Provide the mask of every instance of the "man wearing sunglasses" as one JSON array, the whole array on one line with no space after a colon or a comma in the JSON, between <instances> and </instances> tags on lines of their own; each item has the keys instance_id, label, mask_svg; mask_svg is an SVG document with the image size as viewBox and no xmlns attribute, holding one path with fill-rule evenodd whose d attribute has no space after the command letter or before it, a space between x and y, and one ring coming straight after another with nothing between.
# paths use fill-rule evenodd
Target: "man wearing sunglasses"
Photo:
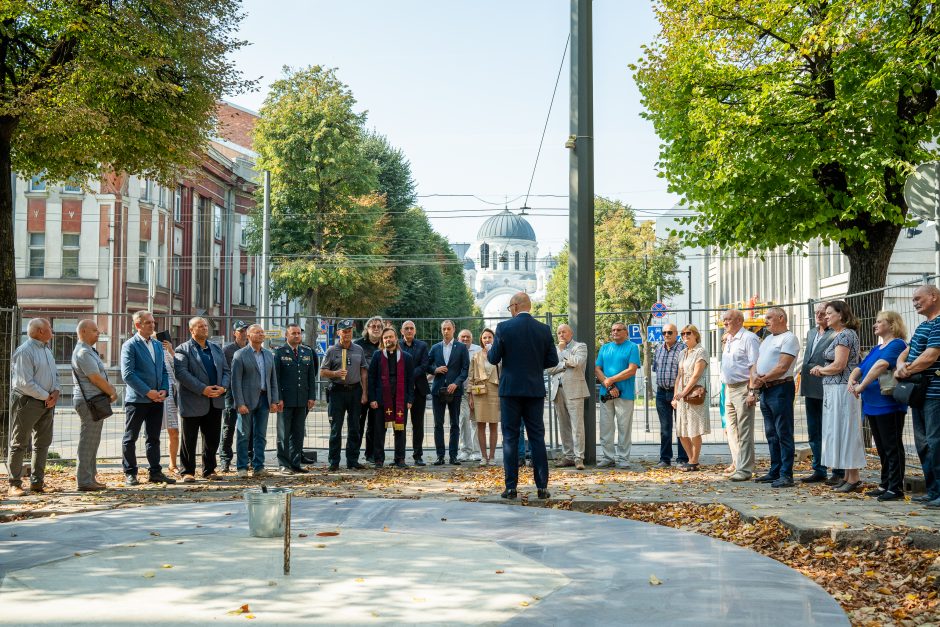
<instances>
[{"instance_id":1,"label":"man wearing sunglasses","mask_svg":"<svg viewBox=\"0 0 940 627\"><path fill-rule=\"evenodd\" d=\"M656 374L656 408L660 424L660 460L656 468L666 468L671 466L672 456L672 438L675 415L675 410L672 405L674 390L681 354L686 349L683 342L678 341L677 328L675 324L665 324L662 329L663 343L655 349L652 371ZM686 452L677 437L677 462L680 466L689 461Z\"/></svg>"}]
</instances>

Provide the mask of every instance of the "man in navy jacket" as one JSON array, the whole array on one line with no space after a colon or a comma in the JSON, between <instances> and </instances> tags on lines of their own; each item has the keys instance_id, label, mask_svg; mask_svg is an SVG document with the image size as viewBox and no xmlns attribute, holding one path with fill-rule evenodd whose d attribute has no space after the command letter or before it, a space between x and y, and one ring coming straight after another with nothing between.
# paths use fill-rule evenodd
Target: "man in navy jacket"
<instances>
[{"instance_id":1,"label":"man in navy jacket","mask_svg":"<svg viewBox=\"0 0 940 627\"><path fill-rule=\"evenodd\" d=\"M444 465L444 438L443 431L444 412L446 408L450 416L449 449L450 464L460 465L457 459L459 436L459 409L463 386L469 371L469 353L467 347L455 339L455 324L450 320L445 320L441 325L443 341L431 347L425 367L426 373L434 375L431 388L433 413L435 422L434 431L435 444L438 458L433 465Z\"/></svg>"},{"instance_id":2,"label":"man in navy jacket","mask_svg":"<svg viewBox=\"0 0 940 627\"><path fill-rule=\"evenodd\" d=\"M424 424L427 395L431 392L425 369L425 363L428 356L429 348L426 343L416 338L416 327L414 321L408 320L402 324L401 330L402 340L400 344L400 348L412 356L415 365L414 378L414 399L410 411L410 418L412 426L413 457L416 466L425 466L423 459Z\"/></svg>"},{"instance_id":3,"label":"man in navy jacket","mask_svg":"<svg viewBox=\"0 0 940 627\"><path fill-rule=\"evenodd\" d=\"M539 498L545 499L551 496L547 489L548 467L544 438L543 408L545 395L544 370L558 365L558 358L550 327L537 321L530 315L531 302L526 292L519 292L510 299L509 310L513 318L500 323L496 328L494 341L487 354L488 362L501 367L499 388L505 483L506 489L501 496L508 499L516 499L518 475L518 442L521 422L528 434L534 470L534 476Z\"/></svg>"}]
</instances>

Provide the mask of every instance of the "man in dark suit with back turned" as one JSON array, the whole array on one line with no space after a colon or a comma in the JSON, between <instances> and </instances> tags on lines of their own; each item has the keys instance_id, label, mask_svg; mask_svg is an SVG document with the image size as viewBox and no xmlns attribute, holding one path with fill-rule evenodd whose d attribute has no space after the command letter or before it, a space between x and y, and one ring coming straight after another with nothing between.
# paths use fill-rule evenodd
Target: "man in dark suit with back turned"
<instances>
[{"instance_id":1,"label":"man in dark suit with back turned","mask_svg":"<svg viewBox=\"0 0 940 627\"><path fill-rule=\"evenodd\" d=\"M449 451L450 463L454 465L461 465L457 459L459 436L459 410L463 385L468 375L469 367L469 353L467 347L455 339L455 324L450 320L445 320L441 325L443 341L431 346L425 366L425 371L435 376L431 388L434 423L434 436L438 459L433 465L444 465L444 437L443 432L444 412L446 408L450 415Z\"/></svg>"},{"instance_id":2,"label":"man in dark suit with back turned","mask_svg":"<svg viewBox=\"0 0 940 627\"><path fill-rule=\"evenodd\" d=\"M559 362L550 327L537 321L530 314L531 302L526 292L519 292L512 297L508 308L513 318L500 323L496 328L494 341L487 356L489 362L500 367L499 387L505 487L502 498L513 499L517 497L518 465L518 443L520 427L523 422L529 438L535 481L540 499L549 499L548 482L548 466L544 438L543 410L545 393L544 370L555 367Z\"/></svg>"}]
</instances>

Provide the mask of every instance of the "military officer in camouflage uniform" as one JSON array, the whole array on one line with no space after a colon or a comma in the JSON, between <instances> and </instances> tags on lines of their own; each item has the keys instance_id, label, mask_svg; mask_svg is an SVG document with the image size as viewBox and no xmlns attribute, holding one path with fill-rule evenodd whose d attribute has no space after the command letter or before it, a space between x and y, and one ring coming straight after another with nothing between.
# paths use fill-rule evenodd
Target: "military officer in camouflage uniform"
<instances>
[{"instance_id":1,"label":"military officer in camouflage uniform","mask_svg":"<svg viewBox=\"0 0 940 627\"><path fill-rule=\"evenodd\" d=\"M281 406L277 421L277 458L281 473L291 474L308 472L302 467L303 443L305 432L305 422L307 414L315 405L317 389L316 378L319 367L317 355L313 349L301 344L302 331L298 324L290 324L287 328L286 335L287 343L275 350L275 366L281 399Z\"/></svg>"}]
</instances>

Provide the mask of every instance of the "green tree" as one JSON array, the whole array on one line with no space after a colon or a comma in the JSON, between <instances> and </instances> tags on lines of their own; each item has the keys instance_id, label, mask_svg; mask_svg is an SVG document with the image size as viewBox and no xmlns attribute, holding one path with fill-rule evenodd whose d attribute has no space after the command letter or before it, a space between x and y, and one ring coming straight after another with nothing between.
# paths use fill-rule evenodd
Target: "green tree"
<instances>
[{"instance_id":1,"label":"green tree","mask_svg":"<svg viewBox=\"0 0 940 627\"><path fill-rule=\"evenodd\" d=\"M384 195L389 229L392 233L388 262L393 268L392 282L397 292L397 298L381 312L386 317L399 320L408 318L447 317L459 318L473 316L473 299L463 279L463 268L446 239L433 229L425 212L414 205L417 199L410 164L402 151L392 146L385 137L373 131L365 136L363 153L377 168L377 192ZM429 328L437 325L419 325L424 333L438 330Z\"/></svg>"},{"instance_id":2,"label":"green tree","mask_svg":"<svg viewBox=\"0 0 940 627\"><path fill-rule=\"evenodd\" d=\"M308 317L316 314L358 316L370 315L394 300L395 292L386 256L389 238L388 219L384 214L386 198L376 192L378 168L363 151L365 113L354 112L356 102L350 89L337 78L335 69L313 66L298 70L284 69L284 77L273 83L261 110L254 137L259 169L271 172L271 210L272 290L302 300ZM260 210L253 215L252 243L256 250L260 245Z\"/></svg>"},{"instance_id":3,"label":"green tree","mask_svg":"<svg viewBox=\"0 0 940 627\"><path fill-rule=\"evenodd\" d=\"M655 224L651 221L637 222L633 210L620 202L598 197L595 201L595 259L596 311L623 313L597 316L595 344L597 350L609 337L609 328L614 321L640 324L643 339L652 318L651 308L659 298L667 298L682 291L681 282L677 276L680 245L677 237L658 239L655 234ZM567 244L558 255L558 263L547 284L545 301L538 306L536 313L566 313L568 304L568 262L569 252ZM650 394L651 346L644 341L642 352L648 399Z\"/></svg>"},{"instance_id":4,"label":"green tree","mask_svg":"<svg viewBox=\"0 0 940 627\"><path fill-rule=\"evenodd\" d=\"M238 0L41 0L3 0L0 4L0 308L17 306L14 256L12 174L41 175L50 180L83 180L100 175L103 167L171 180L181 167L197 164L201 149L214 129L213 118L218 98L250 86L230 62L230 53L243 44L232 37L241 19ZM0 442L7 443L2 430L7 407L8 369L1 369L0 384ZM4 315L0 328L0 354L8 354L14 334Z\"/></svg>"},{"instance_id":5,"label":"green tree","mask_svg":"<svg viewBox=\"0 0 940 627\"><path fill-rule=\"evenodd\" d=\"M714 245L733 250L767 250L781 245L795 251L814 238L837 243L850 262L849 293L882 287L897 236L909 218L902 187L913 167L938 155L925 147L940 131L936 91L940 86L940 21L936 3L906 0L657 0L655 10L663 29L634 70L650 119L663 142L659 164L673 191L682 194L698 215L687 220L686 241L694 245Z\"/></svg>"}]
</instances>

